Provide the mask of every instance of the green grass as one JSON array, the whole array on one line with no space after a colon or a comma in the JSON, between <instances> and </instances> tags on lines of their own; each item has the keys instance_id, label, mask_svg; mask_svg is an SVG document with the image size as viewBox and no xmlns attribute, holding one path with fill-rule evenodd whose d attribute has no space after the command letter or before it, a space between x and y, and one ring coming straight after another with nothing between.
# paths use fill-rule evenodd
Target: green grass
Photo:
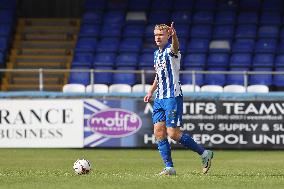
<instances>
[{"instance_id":1,"label":"green grass","mask_svg":"<svg viewBox=\"0 0 284 189\"><path fill-rule=\"evenodd\" d=\"M194 189L214 188L223 189L229 189L233 188L240 189L244 188L253 189L263 189L284 188L284 151L215 151L212 167L207 175L201 175L201 162L199 157L195 154L189 151L181 150L173 150L173 157L178 176L166 177L168 176L161 177L154 175L162 170L162 163L157 151L153 150L119 150L53 149L0 149L0 189L32 189L36 188L49 189L79 189L89 188L106 189L151 189L155 188L164 189L177 189L181 188ZM94 170L89 175L75 175L72 168L74 161L78 158L83 158L83 157L91 161Z\"/></svg>"}]
</instances>

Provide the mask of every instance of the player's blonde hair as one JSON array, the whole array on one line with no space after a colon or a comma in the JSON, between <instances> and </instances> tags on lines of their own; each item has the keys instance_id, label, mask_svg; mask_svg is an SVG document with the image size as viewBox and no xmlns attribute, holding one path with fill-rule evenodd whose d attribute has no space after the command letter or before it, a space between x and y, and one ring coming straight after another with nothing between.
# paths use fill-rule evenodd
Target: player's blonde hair
<instances>
[{"instance_id":1,"label":"player's blonde hair","mask_svg":"<svg viewBox=\"0 0 284 189\"><path fill-rule=\"evenodd\" d=\"M156 24L154 30L164 30L168 31L169 30L169 26L165 24L158 24L157 26Z\"/></svg>"}]
</instances>

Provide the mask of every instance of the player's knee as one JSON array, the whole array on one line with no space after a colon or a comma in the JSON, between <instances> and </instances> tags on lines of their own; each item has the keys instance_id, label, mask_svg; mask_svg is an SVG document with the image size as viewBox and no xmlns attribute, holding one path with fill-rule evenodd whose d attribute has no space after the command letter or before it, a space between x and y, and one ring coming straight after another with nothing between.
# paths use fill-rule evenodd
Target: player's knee
<instances>
[{"instance_id":1,"label":"player's knee","mask_svg":"<svg viewBox=\"0 0 284 189\"><path fill-rule=\"evenodd\" d=\"M179 141L181 133L179 130L173 129L168 129L167 131L167 135L172 139L176 141Z\"/></svg>"}]
</instances>

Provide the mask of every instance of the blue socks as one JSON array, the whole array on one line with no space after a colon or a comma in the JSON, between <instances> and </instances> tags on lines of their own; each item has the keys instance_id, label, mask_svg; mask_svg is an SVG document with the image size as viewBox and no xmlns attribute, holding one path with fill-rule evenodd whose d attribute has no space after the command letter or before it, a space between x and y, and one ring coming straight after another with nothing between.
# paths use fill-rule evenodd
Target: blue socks
<instances>
[{"instance_id":1,"label":"blue socks","mask_svg":"<svg viewBox=\"0 0 284 189\"><path fill-rule=\"evenodd\" d=\"M182 135L179 141L178 142L182 144L185 147L194 151L195 152L196 152L200 155L202 155L205 150L202 146L198 144L192 139L190 135L183 133L182 134Z\"/></svg>"},{"instance_id":2,"label":"blue socks","mask_svg":"<svg viewBox=\"0 0 284 189\"><path fill-rule=\"evenodd\" d=\"M173 167L173 164L171 156L171 148L169 143L166 137L165 139L157 141L158 149L163 160L165 165L165 167Z\"/></svg>"}]
</instances>

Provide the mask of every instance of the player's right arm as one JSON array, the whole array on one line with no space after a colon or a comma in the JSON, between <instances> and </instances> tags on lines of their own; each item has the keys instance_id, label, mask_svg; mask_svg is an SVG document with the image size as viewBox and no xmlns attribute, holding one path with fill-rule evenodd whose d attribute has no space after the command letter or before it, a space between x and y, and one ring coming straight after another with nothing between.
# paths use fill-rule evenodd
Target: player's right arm
<instances>
[{"instance_id":1,"label":"player's right arm","mask_svg":"<svg viewBox=\"0 0 284 189\"><path fill-rule=\"evenodd\" d=\"M144 98L144 102L149 102L151 98L152 97L154 92L157 88L157 81L156 77L158 76L156 76L152 85L149 90L147 94Z\"/></svg>"}]
</instances>

